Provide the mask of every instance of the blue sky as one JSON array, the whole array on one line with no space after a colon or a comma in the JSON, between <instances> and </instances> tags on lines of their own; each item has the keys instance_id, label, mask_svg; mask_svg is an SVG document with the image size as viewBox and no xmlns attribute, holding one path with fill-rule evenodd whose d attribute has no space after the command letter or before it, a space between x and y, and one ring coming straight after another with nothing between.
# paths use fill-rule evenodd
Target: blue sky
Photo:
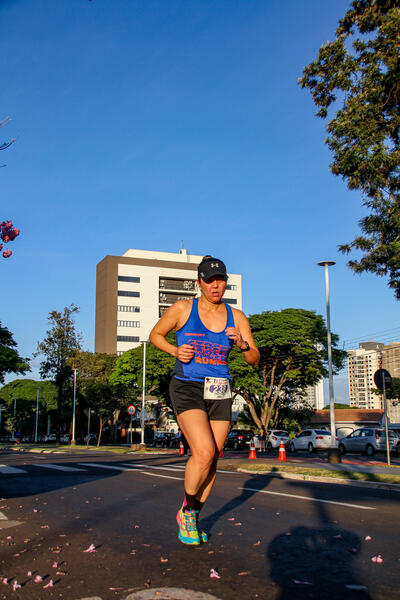
<instances>
[{"instance_id":1,"label":"blue sky","mask_svg":"<svg viewBox=\"0 0 400 600\"><path fill-rule=\"evenodd\" d=\"M1 117L11 114L13 122L0 131L0 142L20 133L18 141L0 156L7 167L0 170L1 218L11 218L22 233L10 246L14 256L0 262L2 277L1 320L13 332L21 354L29 357L46 331L48 311L74 303L81 308L77 323L87 349L94 350L95 266L106 254L118 255L131 248L178 252L182 239L189 252L223 257L230 271L243 273L245 313L300 307L326 314L323 270L315 264L326 257L338 263L331 270L331 326L348 348L374 336L378 341L393 341L400 329L398 305L384 280L371 275L354 276L337 250L338 244L350 241L358 232L357 222L364 214L359 193L349 192L343 182L329 173L330 154L324 143L326 123L316 118L310 94L296 85L303 67L316 57L320 45L333 37L337 22L351 2L252 0L232 1L191 0L2 0L0 7ZM345 399L344 375L337 379L337 400Z\"/></svg>"}]
</instances>

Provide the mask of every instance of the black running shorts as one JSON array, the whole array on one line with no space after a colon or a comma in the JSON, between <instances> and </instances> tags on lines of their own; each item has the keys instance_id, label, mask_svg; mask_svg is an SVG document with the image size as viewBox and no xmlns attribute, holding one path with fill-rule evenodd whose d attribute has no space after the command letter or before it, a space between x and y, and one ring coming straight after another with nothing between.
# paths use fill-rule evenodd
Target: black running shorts
<instances>
[{"instance_id":1,"label":"black running shorts","mask_svg":"<svg viewBox=\"0 0 400 600\"><path fill-rule=\"evenodd\" d=\"M209 420L220 421L231 421L231 414L232 400L231 398L220 400L204 400L204 383L193 381L185 381L172 377L169 389L171 402L176 415L178 415L190 409L197 409L202 410L207 413Z\"/></svg>"}]
</instances>

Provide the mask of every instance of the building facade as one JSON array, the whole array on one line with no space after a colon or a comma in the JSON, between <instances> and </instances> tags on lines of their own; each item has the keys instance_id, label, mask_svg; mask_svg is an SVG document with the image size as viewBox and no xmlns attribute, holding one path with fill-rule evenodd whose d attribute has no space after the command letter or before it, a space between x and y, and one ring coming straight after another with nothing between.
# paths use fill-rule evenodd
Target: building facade
<instances>
[{"instance_id":1,"label":"building facade","mask_svg":"<svg viewBox=\"0 0 400 600\"><path fill-rule=\"evenodd\" d=\"M324 383L322 378L318 383L313 386L308 386L305 390L305 395L303 400L305 401L316 410L321 410L325 407L324 396Z\"/></svg>"},{"instance_id":2,"label":"building facade","mask_svg":"<svg viewBox=\"0 0 400 600\"><path fill-rule=\"evenodd\" d=\"M176 301L182 299L190 299L198 296L197 277L197 268L203 257L189 254L184 248L178 253L171 253L130 249L121 256L107 256L97 264L96 279L96 311L95 334L95 352L121 354L147 340L151 329L163 313ZM223 301L238 309L242 309L242 279L240 274L228 274L228 282Z\"/></svg>"},{"instance_id":3,"label":"building facade","mask_svg":"<svg viewBox=\"0 0 400 600\"><path fill-rule=\"evenodd\" d=\"M350 406L362 409L375 410L380 410L383 408L382 397L372 392L375 386L373 378L375 371L382 367L381 354L384 344L371 341L359 344L359 349L348 351L348 370L349 384Z\"/></svg>"}]
</instances>

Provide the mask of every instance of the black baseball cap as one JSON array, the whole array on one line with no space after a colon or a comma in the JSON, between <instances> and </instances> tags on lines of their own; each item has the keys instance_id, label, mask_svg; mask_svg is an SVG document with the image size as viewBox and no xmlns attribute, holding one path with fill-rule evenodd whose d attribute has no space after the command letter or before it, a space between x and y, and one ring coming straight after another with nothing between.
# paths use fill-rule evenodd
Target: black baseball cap
<instances>
[{"instance_id":1,"label":"black baseball cap","mask_svg":"<svg viewBox=\"0 0 400 600\"><path fill-rule=\"evenodd\" d=\"M223 261L217 258L206 256L198 266L198 279L202 278L206 282L213 277L218 276L224 277L225 281L228 279L226 267Z\"/></svg>"}]
</instances>

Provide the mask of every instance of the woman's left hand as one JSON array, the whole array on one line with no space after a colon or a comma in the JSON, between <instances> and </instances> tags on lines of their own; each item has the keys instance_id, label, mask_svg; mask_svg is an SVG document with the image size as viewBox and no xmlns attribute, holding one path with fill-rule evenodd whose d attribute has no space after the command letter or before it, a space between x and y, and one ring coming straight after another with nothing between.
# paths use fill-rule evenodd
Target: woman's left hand
<instances>
[{"instance_id":1,"label":"woman's left hand","mask_svg":"<svg viewBox=\"0 0 400 600\"><path fill-rule=\"evenodd\" d=\"M231 340L233 340L236 345L241 349L244 345L244 341L239 329L234 327L229 327L227 328L226 328L225 332Z\"/></svg>"}]
</instances>

